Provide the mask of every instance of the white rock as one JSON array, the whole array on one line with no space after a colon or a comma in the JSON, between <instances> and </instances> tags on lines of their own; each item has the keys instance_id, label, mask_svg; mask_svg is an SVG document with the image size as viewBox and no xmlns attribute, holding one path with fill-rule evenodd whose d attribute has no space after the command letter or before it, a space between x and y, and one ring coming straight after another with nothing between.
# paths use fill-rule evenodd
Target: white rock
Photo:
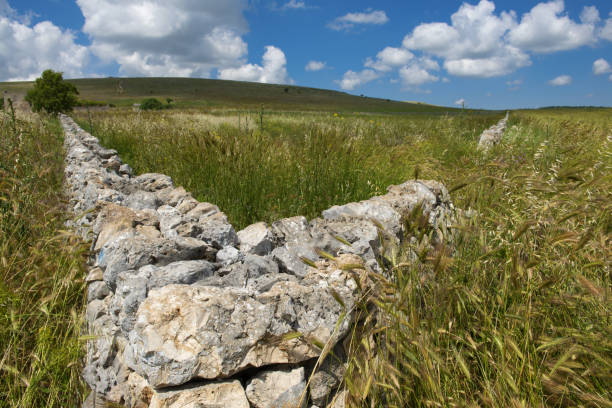
<instances>
[{"instance_id":1,"label":"white rock","mask_svg":"<svg viewBox=\"0 0 612 408\"><path fill-rule=\"evenodd\" d=\"M237 233L241 252L259 255L267 255L273 250L273 234L265 222L260 222L248 226Z\"/></svg>"},{"instance_id":2,"label":"white rock","mask_svg":"<svg viewBox=\"0 0 612 408\"><path fill-rule=\"evenodd\" d=\"M304 376L304 368L300 367L292 370L269 370L260 372L252 379L248 383L246 390L247 398L254 408L281 408L288 407L297 408L306 406L307 396L305 395L306 383ZM301 398L304 393L304 399ZM300 400L303 400L300 406Z\"/></svg>"}]
</instances>

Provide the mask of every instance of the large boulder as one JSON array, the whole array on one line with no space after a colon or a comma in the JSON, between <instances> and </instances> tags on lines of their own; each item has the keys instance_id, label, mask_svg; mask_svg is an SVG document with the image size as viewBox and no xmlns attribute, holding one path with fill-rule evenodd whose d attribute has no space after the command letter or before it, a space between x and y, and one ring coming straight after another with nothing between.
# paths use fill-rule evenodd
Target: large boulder
<instances>
[{"instance_id":1,"label":"large boulder","mask_svg":"<svg viewBox=\"0 0 612 408\"><path fill-rule=\"evenodd\" d=\"M284 281L275 283L267 292L253 295L242 289L205 286L172 285L151 291L138 310L134 329L130 334L127 360L130 367L145 378L156 388L179 385L194 379L211 379L229 377L247 368L283 363L297 363L318 356L320 350L309 341L334 342L346 335L351 319L351 307L356 299L356 286L349 274L339 269L329 274L313 270L302 282ZM347 313L344 322L337 322L345 309ZM346 310L334 297L340 295ZM296 332L302 333L302 337L286 336Z\"/></svg>"}]
</instances>

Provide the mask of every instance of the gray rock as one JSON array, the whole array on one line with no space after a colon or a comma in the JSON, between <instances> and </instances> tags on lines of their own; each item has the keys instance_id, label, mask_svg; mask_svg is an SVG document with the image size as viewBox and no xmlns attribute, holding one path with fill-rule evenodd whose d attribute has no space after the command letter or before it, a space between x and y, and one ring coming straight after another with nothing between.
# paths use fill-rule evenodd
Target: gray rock
<instances>
[{"instance_id":1,"label":"gray rock","mask_svg":"<svg viewBox=\"0 0 612 408\"><path fill-rule=\"evenodd\" d=\"M304 277L309 271L312 268L301 259L303 257L313 261L319 258L319 257L314 251L312 247L305 245L286 244L284 246L276 248L272 251L272 256L278 264L280 269L285 273L297 276L298 277Z\"/></svg>"},{"instance_id":2,"label":"gray rock","mask_svg":"<svg viewBox=\"0 0 612 408\"><path fill-rule=\"evenodd\" d=\"M273 222L271 228L272 232L276 239L282 243L287 242L299 242L308 241L311 239L307 219L302 216L298 216L284 219Z\"/></svg>"},{"instance_id":3,"label":"gray rock","mask_svg":"<svg viewBox=\"0 0 612 408\"><path fill-rule=\"evenodd\" d=\"M102 281L103 279L103 272L100 268L96 267L90 270L85 280L88 283L96 281Z\"/></svg>"},{"instance_id":4,"label":"gray rock","mask_svg":"<svg viewBox=\"0 0 612 408\"><path fill-rule=\"evenodd\" d=\"M145 268L138 271L133 270L129 271L120 272L117 279L115 293L109 307L112 316L117 326L121 328L122 332L126 334L133 329L135 322L135 318L136 312L139 306L144 300L148 294L147 285L151 274Z\"/></svg>"},{"instance_id":5,"label":"gray rock","mask_svg":"<svg viewBox=\"0 0 612 408\"><path fill-rule=\"evenodd\" d=\"M259 222L237 233L216 205L198 202L182 187L175 188L170 177L156 173L131 177L132 170L112 151L102 148L95 137L81 130L71 119L61 116L65 131L67 191L74 211L85 215L69 224L84 236L93 231L91 265L95 266L86 279L89 284L86 316L92 340L88 341L83 376L88 384L106 399L133 407L249 407L245 392L238 381L215 381L259 367L267 367L248 381L249 398L254 407L294 405L305 390L304 368L271 370L269 366L277 364L299 364L320 355L311 340L334 344L347 333L352 317L351 309L359 293L351 274L342 270L347 264L363 263L376 269L381 249L380 235L388 243L397 243L404 238L403 220L420 203L431 227L433 242L445 238L453 216L452 202L444 186L434 181L417 180L390 187L386 195L331 208L310 223L301 215L276 221L269 227ZM316 406L325 406L339 385L344 365L331 363L329 356L312 378L309 397ZM349 313L337 328L337 322L344 310L331 291L339 293ZM344 391L340 392L333 408L344 407ZM320 256L319 249L334 255L335 262ZM315 260L318 269L309 267L301 258ZM297 332L303 333L299 338L285 336Z\"/></svg>"},{"instance_id":6,"label":"gray rock","mask_svg":"<svg viewBox=\"0 0 612 408\"><path fill-rule=\"evenodd\" d=\"M193 383L167 390L160 390L153 388L144 378L133 372L128 379L127 386L128 390L126 400L128 407L133 408L147 407L154 408L249 408L249 404L242 386L238 380L220 381L205 383Z\"/></svg>"},{"instance_id":7,"label":"gray rock","mask_svg":"<svg viewBox=\"0 0 612 408\"><path fill-rule=\"evenodd\" d=\"M163 201L164 205L168 205L174 207L180 204L184 199L189 198L193 199L190 193L189 193L181 186L175 188L171 188L167 190L159 190L158 195Z\"/></svg>"},{"instance_id":8,"label":"gray rock","mask_svg":"<svg viewBox=\"0 0 612 408\"><path fill-rule=\"evenodd\" d=\"M199 202L191 196L183 198L180 203L178 203L176 207L182 214L186 214L197 206Z\"/></svg>"},{"instance_id":9,"label":"gray rock","mask_svg":"<svg viewBox=\"0 0 612 408\"><path fill-rule=\"evenodd\" d=\"M345 373L345 362L347 358L342 345L338 344L326 358L315 373L311 375L309 390L311 399L314 404L321 406L325 406L333 400L333 393L340 384Z\"/></svg>"},{"instance_id":10,"label":"gray rock","mask_svg":"<svg viewBox=\"0 0 612 408\"><path fill-rule=\"evenodd\" d=\"M95 299L87 303L86 310L86 318L88 322L93 322L100 317L106 313L107 311L106 305L104 301L99 299Z\"/></svg>"},{"instance_id":11,"label":"gray rock","mask_svg":"<svg viewBox=\"0 0 612 408\"><path fill-rule=\"evenodd\" d=\"M133 173L133 169L127 164L122 164L119 169L119 173L131 176Z\"/></svg>"},{"instance_id":12,"label":"gray rock","mask_svg":"<svg viewBox=\"0 0 612 408\"><path fill-rule=\"evenodd\" d=\"M235 231L232 225L228 221L224 213L215 213L214 215L201 217L199 220L198 226L201 231L195 237L218 249L228 246L238 246L238 239Z\"/></svg>"},{"instance_id":13,"label":"gray rock","mask_svg":"<svg viewBox=\"0 0 612 408\"><path fill-rule=\"evenodd\" d=\"M100 146L98 146L94 149L92 149L94 153L103 159L108 159L112 157L113 156L117 155L117 151L114 149L107 149Z\"/></svg>"},{"instance_id":14,"label":"gray rock","mask_svg":"<svg viewBox=\"0 0 612 408\"><path fill-rule=\"evenodd\" d=\"M227 265L238 262L244 256L239 250L232 246L226 246L217 252L216 257L217 262L222 264Z\"/></svg>"},{"instance_id":15,"label":"gray rock","mask_svg":"<svg viewBox=\"0 0 612 408\"><path fill-rule=\"evenodd\" d=\"M324 343L342 337L348 329L352 314L350 309L356 297L355 284L347 284L352 278L342 271L322 274L314 271L300 283L288 281L277 282L266 292L254 296L242 289L204 286L171 285L151 291L138 310L136 324L130 335L129 344L124 354L129 367L146 378L155 388L182 384L196 378L211 379L230 376L246 368L282 363L296 363L317 356L320 351L304 339L314 337ZM346 318L335 332L336 324L343 310L330 291L331 286L340 295L349 311ZM288 340L283 336L294 331L302 332L305 337ZM277 315L278 306L283 304L284 312Z\"/></svg>"},{"instance_id":16,"label":"gray rock","mask_svg":"<svg viewBox=\"0 0 612 408\"><path fill-rule=\"evenodd\" d=\"M239 262L225 266L216 271L215 275L197 282L202 286L233 287L244 288L250 293L257 293L266 291L272 287L274 283L282 281L296 281L295 276L279 273L279 269L277 265L270 256L262 257L255 255L248 254Z\"/></svg>"},{"instance_id":17,"label":"gray rock","mask_svg":"<svg viewBox=\"0 0 612 408\"><path fill-rule=\"evenodd\" d=\"M127 336L134 326L136 318L136 312L141 303L145 300L150 290L172 284L190 284L214 274L214 268L212 264L204 260L197 260L193 261L179 261L160 267L149 265L143 267L136 271L132 270L118 273L117 285L110 309L117 325L121 328L122 332Z\"/></svg>"},{"instance_id":18,"label":"gray rock","mask_svg":"<svg viewBox=\"0 0 612 408\"><path fill-rule=\"evenodd\" d=\"M479 140L478 147L481 150L486 151L500 142L503 136L506 127L506 123L510 114L507 112L505 117L496 124L482 132Z\"/></svg>"},{"instance_id":19,"label":"gray rock","mask_svg":"<svg viewBox=\"0 0 612 408\"><path fill-rule=\"evenodd\" d=\"M212 276L215 270L213 264L205 260L192 260L190 261L184 261L174 262L162 267L150 266L145 267L148 271L149 278L147 286L149 290L173 284L191 284L207 277Z\"/></svg>"},{"instance_id":20,"label":"gray rock","mask_svg":"<svg viewBox=\"0 0 612 408\"><path fill-rule=\"evenodd\" d=\"M244 229L238 232L237 235L240 245L241 252L259 255L268 255L272 250L274 237L272 232L264 222L260 222L248 226Z\"/></svg>"},{"instance_id":21,"label":"gray rock","mask_svg":"<svg viewBox=\"0 0 612 408\"><path fill-rule=\"evenodd\" d=\"M90 302L96 299L102 299L109 295L110 291L108 287L105 282L101 281L93 281L88 286L88 294L87 298L88 302Z\"/></svg>"},{"instance_id":22,"label":"gray rock","mask_svg":"<svg viewBox=\"0 0 612 408\"><path fill-rule=\"evenodd\" d=\"M193 208L186 213L186 216L191 219L198 220L204 217L209 217L221 212L216 205L204 202L201 202L196 204Z\"/></svg>"},{"instance_id":23,"label":"gray rock","mask_svg":"<svg viewBox=\"0 0 612 408\"><path fill-rule=\"evenodd\" d=\"M346 400L348 393L346 390L342 390L335 395L332 401L328 406L327 404L327 408L343 408L347 407Z\"/></svg>"},{"instance_id":24,"label":"gray rock","mask_svg":"<svg viewBox=\"0 0 612 408\"><path fill-rule=\"evenodd\" d=\"M159 215L160 226L160 230L164 237L169 238L173 238L179 235L176 228L184 222L182 214L175 208L168 205L160 206L157 211Z\"/></svg>"},{"instance_id":25,"label":"gray rock","mask_svg":"<svg viewBox=\"0 0 612 408\"><path fill-rule=\"evenodd\" d=\"M146 173L148 174L143 174L132 179L132 183L137 190L142 190L148 192L155 192L166 188L173 187L172 179L166 175L154 173Z\"/></svg>"},{"instance_id":26,"label":"gray rock","mask_svg":"<svg viewBox=\"0 0 612 408\"><path fill-rule=\"evenodd\" d=\"M252 379L248 383L246 389L246 395L253 408L278 408L293 407L291 408L305 407L307 399L306 396L302 399L302 394L305 394L306 385L303 366L292 370L269 370L260 372Z\"/></svg>"},{"instance_id":27,"label":"gray rock","mask_svg":"<svg viewBox=\"0 0 612 408\"><path fill-rule=\"evenodd\" d=\"M99 251L97 257L97 265L104 270L104 280L110 288L114 290L118 273L123 271L134 270L146 265L153 264L163 266L178 261L203 259L209 257L209 248L207 244L197 239L179 237L173 240L158 238L151 238L139 233L129 231L121 234L105 244Z\"/></svg>"},{"instance_id":28,"label":"gray rock","mask_svg":"<svg viewBox=\"0 0 612 408\"><path fill-rule=\"evenodd\" d=\"M157 209L161 203L157 196L153 192L141 191L137 191L127 196L125 200L125 205L130 208L135 210L152 209Z\"/></svg>"}]
</instances>

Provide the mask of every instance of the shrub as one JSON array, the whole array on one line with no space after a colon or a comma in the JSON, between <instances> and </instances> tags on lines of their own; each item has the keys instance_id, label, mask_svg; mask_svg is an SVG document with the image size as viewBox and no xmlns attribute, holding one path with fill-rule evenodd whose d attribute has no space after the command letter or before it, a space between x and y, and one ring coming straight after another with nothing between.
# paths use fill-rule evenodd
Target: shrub
<instances>
[{"instance_id":1,"label":"shrub","mask_svg":"<svg viewBox=\"0 0 612 408\"><path fill-rule=\"evenodd\" d=\"M160 110L164 107L162 102L155 98L148 98L144 100L143 100L140 106L141 111L142 110Z\"/></svg>"},{"instance_id":2,"label":"shrub","mask_svg":"<svg viewBox=\"0 0 612 408\"><path fill-rule=\"evenodd\" d=\"M49 69L44 71L40 78L36 79L34 87L27 94L25 99L30 105L34 112L39 112L43 110L50 114L55 115L61 112L70 112L77 103L78 89L72 84L64 81L62 73L53 71Z\"/></svg>"}]
</instances>

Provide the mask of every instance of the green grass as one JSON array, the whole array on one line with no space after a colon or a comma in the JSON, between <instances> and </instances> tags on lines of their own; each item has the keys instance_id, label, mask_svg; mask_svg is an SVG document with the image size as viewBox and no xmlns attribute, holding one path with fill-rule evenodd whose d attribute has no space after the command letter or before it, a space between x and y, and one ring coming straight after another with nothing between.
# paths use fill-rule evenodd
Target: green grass
<instances>
[{"instance_id":1,"label":"green grass","mask_svg":"<svg viewBox=\"0 0 612 408\"><path fill-rule=\"evenodd\" d=\"M158 172L170 175L178 185L182 185L198 199L216 204L225 212L238 230L261 220L270 222L283 217L302 215L312 218L333 205L361 200L386 191L387 185L400 183L413 177L416 169L421 177L439 179L442 162L458 160L448 149L473 153L479 133L499 119L500 115L467 115L444 118L422 115L408 118L370 115L355 115L270 113L263 116L263 132L260 117L227 111L215 116L194 111L186 113L169 111L150 113L125 111L97 112L92 117L83 112L74 116L85 129L93 125L94 133L104 145L111 146L139 173ZM448 150L444 151L437 146L445 146Z\"/></svg>"},{"instance_id":2,"label":"green grass","mask_svg":"<svg viewBox=\"0 0 612 408\"><path fill-rule=\"evenodd\" d=\"M612 155L610 110L596 113L576 112L582 121L566 120L565 114L547 111L513 116L503 143L484 157L477 155L465 157L461 166L443 180L450 185L465 186L452 194L458 207L475 209L476 217L459 219L455 228L453 249L439 247L428 252L419 242L408 246L420 256L420 262L412 261L403 247L396 256L390 256L386 276L372 276L378 286L370 293L365 293L361 313L362 324L357 324L351 342L351 358L346 383L353 406L494 407L612 407L612 329L611 309ZM415 223L418 213L405 221Z\"/></svg>"},{"instance_id":3,"label":"green grass","mask_svg":"<svg viewBox=\"0 0 612 408\"><path fill-rule=\"evenodd\" d=\"M63 155L61 129L57 120L30 117L14 119L0 111L0 407L75 407L80 405L85 388L80 378L81 360L85 344L80 340L85 290L83 275L85 247L77 238L63 230L64 212L64 199L61 194L63 178Z\"/></svg>"},{"instance_id":4,"label":"green grass","mask_svg":"<svg viewBox=\"0 0 612 408\"><path fill-rule=\"evenodd\" d=\"M425 112L442 114L460 112L460 109L358 96L336 91L288 85L264 84L248 82L189 78L98 78L96 79L74 79L68 80L78 88L81 99L110 103L120 106L130 106L135 103L140 103L143 99L153 97L158 98L163 102L172 97L175 106L182 108L190 107L209 108L231 108L247 110L259 110L262 104L266 110L315 110L320 111L410 113ZM33 83L29 82L0 82L0 91L7 90L12 95L24 95Z\"/></svg>"}]
</instances>

